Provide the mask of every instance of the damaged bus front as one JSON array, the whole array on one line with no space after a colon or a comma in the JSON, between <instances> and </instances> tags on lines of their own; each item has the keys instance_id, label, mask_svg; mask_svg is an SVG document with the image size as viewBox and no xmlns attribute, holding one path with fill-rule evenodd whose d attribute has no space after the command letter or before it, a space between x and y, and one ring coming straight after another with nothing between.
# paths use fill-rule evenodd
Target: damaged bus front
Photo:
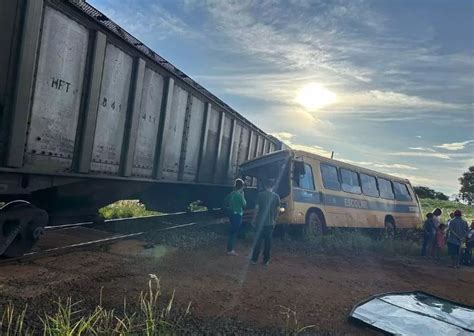
<instances>
[{"instance_id":1,"label":"damaged bus front","mask_svg":"<svg viewBox=\"0 0 474 336\"><path fill-rule=\"evenodd\" d=\"M250 219L252 215L256 197L256 192L263 190L264 181L269 179L275 181L275 183L273 191L279 195L281 200L281 212L278 220L278 224L293 222L288 216L291 212L292 203L291 200L291 176L290 172L294 171L298 164L293 158L293 152L290 150L281 150L250 161L246 162L240 166L240 175L246 180L248 184L252 185L257 188L247 188L246 195L249 209L245 215L245 219Z\"/></svg>"}]
</instances>

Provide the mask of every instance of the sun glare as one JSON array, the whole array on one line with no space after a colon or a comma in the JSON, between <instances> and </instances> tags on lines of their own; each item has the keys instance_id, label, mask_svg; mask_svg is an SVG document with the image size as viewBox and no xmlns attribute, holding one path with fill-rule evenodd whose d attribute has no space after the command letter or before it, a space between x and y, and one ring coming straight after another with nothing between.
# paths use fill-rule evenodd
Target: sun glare
<instances>
[{"instance_id":1,"label":"sun glare","mask_svg":"<svg viewBox=\"0 0 474 336\"><path fill-rule=\"evenodd\" d=\"M332 104L336 101L336 95L332 92L320 85L315 83L311 83L302 87L297 93L296 102L303 106L306 110L315 110L322 107Z\"/></svg>"}]
</instances>

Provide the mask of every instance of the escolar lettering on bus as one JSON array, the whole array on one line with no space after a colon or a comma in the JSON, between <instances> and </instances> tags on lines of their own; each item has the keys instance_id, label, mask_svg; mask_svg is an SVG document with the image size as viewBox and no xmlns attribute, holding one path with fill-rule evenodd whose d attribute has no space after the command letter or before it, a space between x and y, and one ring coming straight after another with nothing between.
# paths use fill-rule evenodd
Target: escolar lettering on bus
<instances>
[{"instance_id":1,"label":"escolar lettering on bus","mask_svg":"<svg viewBox=\"0 0 474 336\"><path fill-rule=\"evenodd\" d=\"M348 198L344 198L344 203L345 207L357 208L362 209L368 209L368 202L364 200L360 200Z\"/></svg>"}]
</instances>

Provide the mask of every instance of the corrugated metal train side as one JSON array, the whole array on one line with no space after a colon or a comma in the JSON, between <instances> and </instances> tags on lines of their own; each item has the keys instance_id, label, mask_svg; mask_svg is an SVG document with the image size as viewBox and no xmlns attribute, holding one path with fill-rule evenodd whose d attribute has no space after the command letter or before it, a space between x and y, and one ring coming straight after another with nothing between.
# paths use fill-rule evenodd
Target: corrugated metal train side
<instances>
[{"instance_id":1,"label":"corrugated metal train side","mask_svg":"<svg viewBox=\"0 0 474 336\"><path fill-rule=\"evenodd\" d=\"M50 0L11 0L0 2L0 40L3 47L0 54L0 202L23 198L57 216L83 213L122 198L137 197L150 204L152 208L171 211L191 200L203 199L212 207L227 189L236 175L240 163L279 149L282 143L261 130L230 107L85 2Z\"/></svg>"}]
</instances>

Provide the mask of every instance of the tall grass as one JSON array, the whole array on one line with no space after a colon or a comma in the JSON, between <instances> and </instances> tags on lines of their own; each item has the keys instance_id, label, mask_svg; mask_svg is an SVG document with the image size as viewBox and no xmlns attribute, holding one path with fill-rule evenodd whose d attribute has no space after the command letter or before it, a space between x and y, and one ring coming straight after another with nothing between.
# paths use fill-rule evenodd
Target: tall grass
<instances>
[{"instance_id":1,"label":"tall grass","mask_svg":"<svg viewBox=\"0 0 474 336\"><path fill-rule=\"evenodd\" d=\"M283 316L285 321L284 332L285 336L294 336L298 335L315 327L315 325L310 325L302 326L298 320L297 313L296 309L292 309L284 306L279 306L281 309L281 313Z\"/></svg>"},{"instance_id":2,"label":"tall grass","mask_svg":"<svg viewBox=\"0 0 474 336\"><path fill-rule=\"evenodd\" d=\"M139 310L131 314L127 312L126 300L122 312L104 308L102 304L102 294L99 304L91 312L79 308L81 302L73 302L71 298L64 300L59 299L56 303L56 313L39 316L41 324L40 330L35 330L27 327L25 318L28 308L17 312L13 305L9 304L4 307L0 327L0 336L25 336L42 334L44 336L77 336L88 335L107 336L118 335L122 336L133 335L143 335L150 336L175 334L183 320L188 315L190 308L190 303L185 311L179 313L174 311L174 293L165 306L161 306L162 294L159 277L151 274L147 290L141 293L139 299Z\"/></svg>"}]
</instances>

